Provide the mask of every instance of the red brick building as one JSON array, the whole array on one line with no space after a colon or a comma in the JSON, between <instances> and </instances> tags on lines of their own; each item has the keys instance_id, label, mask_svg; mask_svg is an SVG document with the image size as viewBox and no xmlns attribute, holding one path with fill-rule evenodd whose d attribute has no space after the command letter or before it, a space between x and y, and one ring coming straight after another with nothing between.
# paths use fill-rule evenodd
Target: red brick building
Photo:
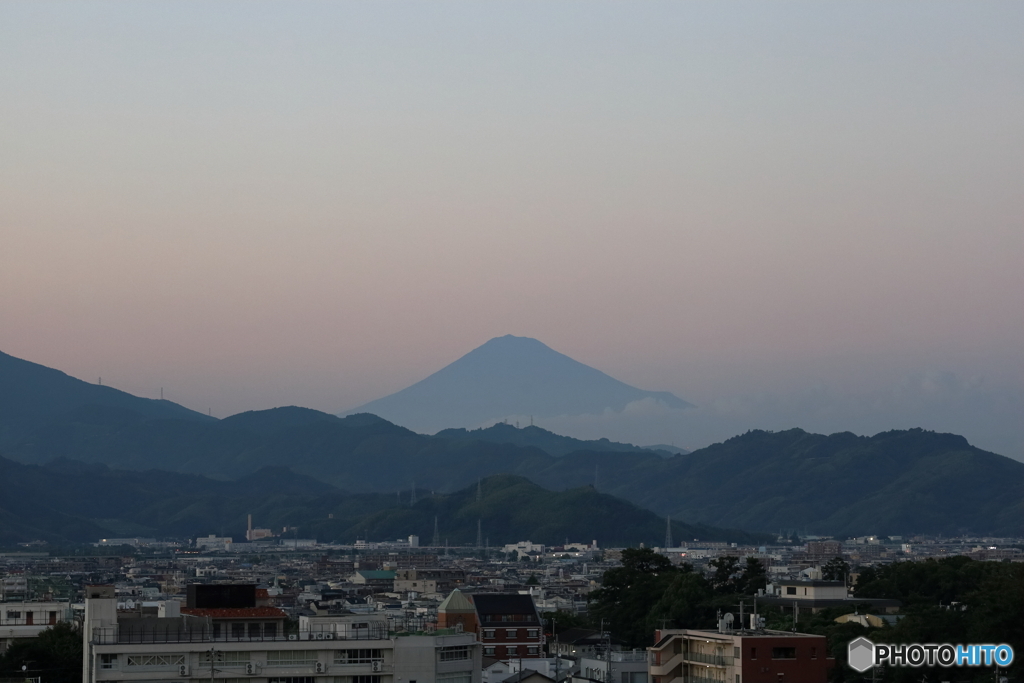
<instances>
[{"instance_id":1,"label":"red brick building","mask_svg":"<svg viewBox=\"0 0 1024 683\"><path fill-rule=\"evenodd\" d=\"M539 615L531 595L482 593L468 596L455 589L438 608L438 628L453 628L460 624L465 631L475 632L483 646L483 656L501 660L542 657L543 634Z\"/></svg>"}]
</instances>

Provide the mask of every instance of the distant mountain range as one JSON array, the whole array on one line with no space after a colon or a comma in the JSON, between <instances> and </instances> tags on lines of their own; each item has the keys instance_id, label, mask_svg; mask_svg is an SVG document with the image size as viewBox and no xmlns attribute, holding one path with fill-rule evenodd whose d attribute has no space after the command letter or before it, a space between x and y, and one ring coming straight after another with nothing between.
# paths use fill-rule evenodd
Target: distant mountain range
<instances>
[{"instance_id":1,"label":"distant mountain range","mask_svg":"<svg viewBox=\"0 0 1024 683\"><path fill-rule=\"evenodd\" d=\"M523 478L500 474L449 495L422 492L415 504L391 494L350 494L282 467L265 468L232 482L163 471L127 472L61 459L45 466L23 465L0 457L5 494L0 504L0 546L42 539L51 543L92 542L104 537L193 537L213 533L243 540L247 514L252 513L259 525L324 542L351 543L358 539L387 540L416 534L429 544L436 516L443 541L456 546L476 542L477 522L491 544L499 545L529 538L537 543L560 544L566 537L587 542L596 538L603 546L653 544L664 538L665 521L651 512L588 487L559 492L550 492ZM739 542L759 542L764 536L676 522L672 524L674 537Z\"/></svg>"},{"instance_id":2,"label":"distant mountain range","mask_svg":"<svg viewBox=\"0 0 1024 683\"><path fill-rule=\"evenodd\" d=\"M686 408L692 405L670 393L646 391L635 388L553 350L536 339L508 335L492 339L439 371L403 390L354 409L345 414L371 413L421 432L432 432L451 427L472 428L514 415L544 417L602 413L606 410L621 411L627 404L650 398L672 408Z\"/></svg>"},{"instance_id":3,"label":"distant mountain range","mask_svg":"<svg viewBox=\"0 0 1024 683\"><path fill-rule=\"evenodd\" d=\"M211 423L214 419L169 401L141 398L110 387L84 382L59 371L0 352L0 444L29 435L40 426L54 420L60 421L71 418L78 411L96 406L106 408L113 412L120 410L128 411L142 418L155 419L175 419Z\"/></svg>"},{"instance_id":4,"label":"distant mountain range","mask_svg":"<svg viewBox=\"0 0 1024 683\"><path fill-rule=\"evenodd\" d=\"M555 457L559 457L577 451L606 452L655 452L664 457L669 457L690 451L667 445L644 447L602 439L596 440L582 440L556 434L548 430L531 425L522 428L504 423L499 423L490 427L473 430L458 428L445 429L434 435L439 438L454 440L472 440L503 444L510 444L525 447L536 447Z\"/></svg>"},{"instance_id":5,"label":"distant mountain range","mask_svg":"<svg viewBox=\"0 0 1024 683\"><path fill-rule=\"evenodd\" d=\"M767 532L785 530L819 534L907 534L914 533L1024 535L1024 463L976 449L960 436L915 430L885 432L869 438L842 432L825 437L795 429L777 433L754 431L696 451L673 456L607 441L579 441L538 429L499 425L482 430L450 430L428 437L366 413L341 418L313 410L294 407L244 413L217 421L170 404L137 399L121 392L96 394L148 410L170 411L170 415L138 412L122 403L93 404L90 396L68 399L60 395L66 385L77 393L100 387L61 382L68 377L31 363L13 365L25 374L15 383L0 374L0 454L25 463L43 464L61 457L128 470L165 470L235 481L269 467L284 468L349 492L378 492L397 500L396 491L457 491L495 474L510 474L528 478L546 488L561 491L589 485L659 514L690 523ZM31 372L39 373L41 384L33 384Z\"/></svg>"}]
</instances>

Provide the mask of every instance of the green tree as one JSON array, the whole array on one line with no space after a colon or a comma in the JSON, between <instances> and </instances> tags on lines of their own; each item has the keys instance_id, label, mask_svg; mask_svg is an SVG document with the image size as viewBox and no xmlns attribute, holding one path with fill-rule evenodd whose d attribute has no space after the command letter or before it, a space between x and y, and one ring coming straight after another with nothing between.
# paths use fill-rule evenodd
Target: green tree
<instances>
[{"instance_id":1,"label":"green tree","mask_svg":"<svg viewBox=\"0 0 1024 683\"><path fill-rule=\"evenodd\" d=\"M849 573L850 569L850 565L840 557L835 557L827 562L821 567L822 577L825 580L845 580Z\"/></svg>"},{"instance_id":2,"label":"green tree","mask_svg":"<svg viewBox=\"0 0 1024 683\"><path fill-rule=\"evenodd\" d=\"M757 557L747 557L739 581L739 588L744 594L751 595L756 595L758 590L764 589L767 584L767 573L763 563Z\"/></svg>"},{"instance_id":3,"label":"green tree","mask_svg":"<svg viewBox=\"0 0 1024 683\"><path fill-rule=\"evenodd\" d=\"M46 629L38 637L30 639L17 639L0 657L0 677L40 678L47 683L82 683L82 669L83 647L81 632L69 623L63 622Z\"/></svg>"},{"instance_id":4,"label":"green tree","mask_svg":"<svg viewBox=\"0 0 1024 683\"><path fill-rule=\"evenodd\" d=\"M711 586L705 578L687 565L673 576L658 601L651 607L646 624L647 631L651 633L663 624L671 628L695 628L713 623L714 619L714 610L711 604L713 593Z\"/></svg>"},{"instance_id":5,"label":"green tree","mask_svg":"<svg viewBox=\"0 0 1024 683\"><path fill-rule=\"evenodd\" d=\"M623 550L621 566L605 572L602 587L590 594L590 613L595 623L604 618L606 627L633 647L643 647L651 643L653 635L650 620L652 606L660 600L681 570L673 566L670 560L648 548Z\"/></svg>"},{"instance_id":6,"label":"green tree","mask_svg":"<svg viewBox=\"0 0 1024 683\"><path fill-rule=\"evenodd\" d=\"M736 575L739 569L739 562L738 558L730 556L722 556L710 561L709 564L714 570L711 580L713 586L716 592L725 594L735 592L737 588Z\"/></svg>"}]
</instances>

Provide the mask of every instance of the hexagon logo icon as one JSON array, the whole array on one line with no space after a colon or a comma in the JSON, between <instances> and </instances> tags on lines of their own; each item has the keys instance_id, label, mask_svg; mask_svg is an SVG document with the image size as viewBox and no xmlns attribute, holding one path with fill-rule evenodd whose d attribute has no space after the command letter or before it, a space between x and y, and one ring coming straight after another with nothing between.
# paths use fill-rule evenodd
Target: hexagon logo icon
<instances>
[{"instance_id":1,"label":"hexagon logo icon","mask_svg":"<svg viewBox=\"0 0 1024 683\"><path fill-rule=\"evenodd\" d=\"M859 637L848 644L848 663L851 668L858 672L862 673L870 669L874 666L874 646L873 642L863 637Z\"/></svg>"}]
</instances>

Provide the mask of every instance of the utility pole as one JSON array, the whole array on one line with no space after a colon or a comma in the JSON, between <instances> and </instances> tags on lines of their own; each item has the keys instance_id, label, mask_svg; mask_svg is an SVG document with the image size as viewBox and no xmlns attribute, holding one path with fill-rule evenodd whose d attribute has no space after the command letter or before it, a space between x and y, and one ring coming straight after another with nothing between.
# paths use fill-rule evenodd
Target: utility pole
<instances>
[{"instance_id":1,"label":"utility pole","mask_svg":"<svg viewBox=\"0 0 1024 683\"><path fill-rule=\"evenodd\" d=\"M552 616L552 635L555 641L555 660L556 658L555 667L555 683L558 683L559 679L559 657L557 645L558 642L557 637L557 620Z\"/></svg>"},{"instance_id":2,"label":"utility pole","mask_svg":"<svg viewBox=\"0 0 1024 683\"><path fill-rule=\"evenodd\" d=\"M606 662L605 683L611 683L611 660L610 637L610 632L605 633L606 643Z\"/></svg>"}]
</instances>

